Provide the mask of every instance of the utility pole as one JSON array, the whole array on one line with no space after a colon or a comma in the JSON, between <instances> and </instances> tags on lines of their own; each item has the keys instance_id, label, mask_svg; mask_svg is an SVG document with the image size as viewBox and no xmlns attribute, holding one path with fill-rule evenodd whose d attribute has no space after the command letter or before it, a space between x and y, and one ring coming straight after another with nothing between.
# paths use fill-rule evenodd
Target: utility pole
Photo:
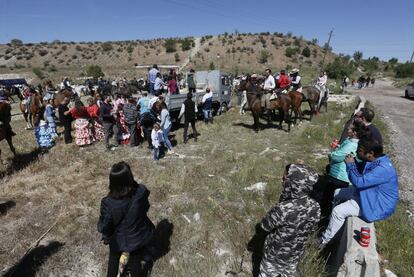
<instances>
[{"instance_id":1,"label":"utility pole","mask_svg":"<svg viewBox=\"0 0 414 277\"><path fill-rule=\"evenodd\" d=\"M321 66L321 71L323 71L326 55L328 51L328 49L330 46L330 41L333 34L333 29L332 29L329 34L328 43L327 41L326 47L325 49L323 58Z\"/></svg>"},{"instance_id":2,"label":"utility pole","mask_svg":"<svg viewBox=\"0 0 414 277\"><path fill-rule=\"evenodd\" d=\"M414 53L414 49L410 59L410 63L414 62L413 61Z\"/></svg>"}]
</instances>

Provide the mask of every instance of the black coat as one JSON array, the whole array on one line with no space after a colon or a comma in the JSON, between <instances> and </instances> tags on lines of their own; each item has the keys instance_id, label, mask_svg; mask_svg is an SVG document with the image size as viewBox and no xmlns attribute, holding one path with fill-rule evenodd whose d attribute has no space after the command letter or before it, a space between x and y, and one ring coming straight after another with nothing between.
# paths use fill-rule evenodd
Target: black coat
<instances>
[{"instance_id":1,"label":"black coat","mask_svg":"<svg viewBox=\"0 0 414 277\"><path fill-rule=\"evenodd\" d=\"M144 185L136 184L135 187L129 197L125 197L121 199L115 199L109 196L102 199L99 221L97 225L98 230L102 235L104 241L108 241L110 246L110 250L114 252L132 252L141 248L147 244L152 238L154 230L154 226L150 219L146 216L150 206L148 199L150 192Z\"/></svg>"}]
</instances>

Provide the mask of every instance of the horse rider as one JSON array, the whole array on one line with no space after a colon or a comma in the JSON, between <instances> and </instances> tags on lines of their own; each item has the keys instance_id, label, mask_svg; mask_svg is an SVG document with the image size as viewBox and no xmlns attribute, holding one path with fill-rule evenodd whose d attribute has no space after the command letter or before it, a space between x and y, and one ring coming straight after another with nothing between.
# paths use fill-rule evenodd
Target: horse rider
<instances>
[{"instance_id":1,"label":"horse rider","mask_svg":"<svg viewBox=\"0 0 414 277\"><path fill-rule=\"evenodd\" d=\"M295 68L291 71L290 75L291 79L292 89L294 91L302 92L301 77L299 74L299 69Z\"/></svg>"},{"instance_id":2,"label":"horse rider","mask_svg":"<svg viewBox=\"0 0 414 277\"><path fill-rule=\"evenodd\" d=\"M326 72L321 72L316 84L316 88L318 88L320 92L320 95L317 107L318 112L323 98L325 98L328 91L327 84L328 77L327 76Z\"/></svg>"},{"instance_id":3,"label":"horse rider","mask_svg":"<svg viewBox=\"0 0 414 277\"><path fill-rule=\"evenodd\" d=\"M63 83L63 88L66 88L71 89L71 84L70 84L68 76L67 78L66 76L63 80L62 85Z\"/></svg>"},{"instance_id":4,"label":"horse rider","mask_svg":"<svg viewBox=\"0 0 414 277\"><path fill-rule=\"evenodd\" d=\"M5 130L6 137L14 136L16 135L13 131L11 126L10 123L11 115L9 110L7 113L8 114L1 114L0 117L0 126L4 128ZM8 99L8 95L7 97L6 92L4 89L0 88L0 102L4 102L10 105Z\"/></svg>"},{"instance_id":5,"label":"horse rider","mask_svg":"<svg viewBox=\"0 0 414 277\"><path fill-rule=\"evenodd\" d=\"M287 75L286 74L285 70L281 70L280 72L279 79L277 83L277 86L280 92L285 93L287 93L289 86L290 88L291 83Z\"/></svg>"},{"instance_id":6,"label":"horse rider","mask_svg":"<svg viewBox=\"0 0 414 277\"><path fill-rule=\"evenodd\" d=\"M264 113L269 114L270 112L270 102L272 94L276 86L274 78L271 73L271 69L266 69L265 72L265 78L264 85L263 90L264 88L264 93L261 98L261 106L264 110Z\"/></svg>"},{"instance_id":7,"label":"horse rider","mask_svg":"<svg viewBox=\"0 0 414 277\"><path fill-rule=\"evenodd\" d=\"M23 96L24 100L22 102L23 105L25 105L25 112L27 113L29 112L29 108L32 100L32 97L34 94L33 90L28 86L26 85L24 85L23 90Z\"/></svg>"}]
</instances>

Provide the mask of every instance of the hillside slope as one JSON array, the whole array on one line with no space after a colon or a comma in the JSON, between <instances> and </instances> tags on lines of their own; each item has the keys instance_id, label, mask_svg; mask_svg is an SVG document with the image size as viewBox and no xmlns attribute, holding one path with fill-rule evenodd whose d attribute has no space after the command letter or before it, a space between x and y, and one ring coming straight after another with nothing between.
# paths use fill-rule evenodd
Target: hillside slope
<instances>
[{"instance_id":1,"label":"hillside slope","mask_svg":"<svg viewBox=\"0 0 414 277\"><path fill-rule=\"evenodd\" d=\"M134 68L135 64L171 64L180 66L185 65L184 70L194 68L199 70L204 69L220 68L228 72L237 74L243 72L261 72L267 67L275 69L294 67L317 67L323 59L323 49L315 43L294 36L277 33L262 33L258 34L224 34L216 36L206 36L199 38L199 49L192 49L196 44L193 38L118 41L114 42L62 42L58 41L37 43L9 43L5 45L0 45L0 73L17 73L34 77L33 68L40 69L46 78L59 79L66 74L72 78L81 76L87 66L93 64L101 66L106 75L112 77L120 76L135 77L145 73ZM332 61L335 55L328 51L326 62Z\"/></svg>"}]
</instances>

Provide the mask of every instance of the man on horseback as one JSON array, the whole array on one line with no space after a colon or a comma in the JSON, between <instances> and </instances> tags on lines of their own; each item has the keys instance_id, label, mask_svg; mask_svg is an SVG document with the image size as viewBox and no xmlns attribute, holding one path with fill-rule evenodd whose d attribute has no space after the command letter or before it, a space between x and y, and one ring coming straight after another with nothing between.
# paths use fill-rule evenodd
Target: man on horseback
<instances>
[{"instance_id":1,"label":"man on horseback","mask_svg":"<svg viewBox=\"0 0 414 277\"><path fill-rule=\"evenodd\" d=\"M319 111L321 105L322 99L326 98L328 93L327 81L328 79L326 72L321 72L319 77L315 86L320 92L320 95L317 107L317 109L315 110Z\"/></svg>"},{"instance_id":2,"label":"man on horseback","mask_svg":"<svg viewBox=\"0 0 414 277\"><path fill-rule=\"evenodd\" d=\"M299 69L296 69L296 68L292 70L290 74L291 79L292 89L294 91L302 92L301 77L299 74Z\"/></svg>"},{"instance_id":3,"label":"man on horseback","mask_svg":"<svg viewBox=\"0 0 414 277\"><path fill-rule=\"evenodd\" d=\"M278 81L277 86L280 92L285 93L287 93L289 86L290 88L291 83L287 75L286 74L285 70L281 70Z\"/></svg>"},{"instance_id":4,"label":"man on horseback","mask_svg":"<svg viewBox=\"0 0 414 277\"><path fill-rule=\"evenodd\" d=\"M266 69L265 74L266 78L264 82L264 88L263 86L264 92L263 96L262 94L261 103L262 109L264 109L264 113L267 114L271 113L270 112L270 102L273 90L274 90L276 86L274 77L273 77L271 73L271 69Z\"/></svg>"}]
</instances>

